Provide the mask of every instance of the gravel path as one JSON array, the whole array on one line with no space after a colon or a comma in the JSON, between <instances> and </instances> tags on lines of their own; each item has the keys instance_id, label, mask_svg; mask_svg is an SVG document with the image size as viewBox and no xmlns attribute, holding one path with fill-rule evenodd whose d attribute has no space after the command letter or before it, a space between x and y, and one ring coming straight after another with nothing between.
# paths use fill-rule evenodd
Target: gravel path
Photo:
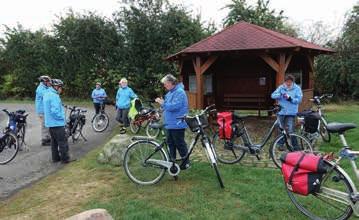
<instances>
[{"instance_id":1,"label":"gravel path","mask_svg":"<svg viewBox=\"0 0 359 220\"><path fill-rule=\"evenodd\" d=\"M0 110L6 108L11 111L22 109L26 110L30 115L28 116L27 135L25 140L27 144L28 150L23 151L19 151L15 159L6 165L0 165L0 199L7 198L18 190L48 175L64 166L60 163L51 163L51 150L49 146L41 146L40 125L33 104L8 104L0 103ZM80 158L91 150L102 144L111 133L113 128L117 124L114 120L115 116L115 111L113 107L108 106L106 111L110 117L110 124L106 131L102 133L97 133L92 130L91 124L91 120L94 113L93 109L88 109L86 116L87 121L83 131L84 136L89 141L85 142L80 138L77 143L73 144L71 138L69 138L70 155L75 158ZM6 114L1 111L0 114L0 132L2 131L7 120Z\"/></svg>"}]
</instances>

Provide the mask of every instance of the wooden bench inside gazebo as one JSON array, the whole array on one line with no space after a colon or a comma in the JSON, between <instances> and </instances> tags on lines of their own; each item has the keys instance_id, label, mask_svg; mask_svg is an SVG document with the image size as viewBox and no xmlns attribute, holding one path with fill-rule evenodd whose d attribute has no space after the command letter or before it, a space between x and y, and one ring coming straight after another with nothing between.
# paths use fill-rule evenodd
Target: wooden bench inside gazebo
<instances>
[{"instance_id":1,"label":"wooden bench inside gazebo","mask_svg":"<svg viewBox=\"0 0 359 220\"><path fill-rule=\"evenodd\" d=\"M190 107L200 109L214 102L219 110L234 110L245 109L262 110L269 109L274 103L270 96L273 91L284 81L285 74L290 73L296 77L296 83L301 86L303 93L303 101L300 108L307 108L310 104L309 100L313 95L313 89L314 57L321 54L332 54L332 50L255 25L245 22L239 22L168 57L167 60L177 62L180 76L188 96Z\"/></svg>"}]
</instances>

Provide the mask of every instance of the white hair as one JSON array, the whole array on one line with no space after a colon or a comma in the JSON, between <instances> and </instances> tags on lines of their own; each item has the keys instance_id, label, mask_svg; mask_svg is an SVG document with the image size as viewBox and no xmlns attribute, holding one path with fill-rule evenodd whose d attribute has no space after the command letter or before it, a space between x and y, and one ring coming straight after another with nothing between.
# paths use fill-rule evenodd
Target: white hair
<instances>
[{"instance_id":1,"label":"white hair","mask_svg":"<svg viewBox=\"0 0 359 220\"><path fill-rule=\"evenodd\" d=\"M177 81L176 76L175 78L172 74L168 74L161 79L161 83L170 82L174 85L178 84L177 83Z\"/></svg>"},{"instance_id":2,"label":"white hair","mask_svg":"<svg viewBox=\"0 0 359 220\"><path fill-rule=\"evenodd\" d=\"M128 80L125 78L121 78L120 83L128 83Z\"/></svg>"}]
</instances>

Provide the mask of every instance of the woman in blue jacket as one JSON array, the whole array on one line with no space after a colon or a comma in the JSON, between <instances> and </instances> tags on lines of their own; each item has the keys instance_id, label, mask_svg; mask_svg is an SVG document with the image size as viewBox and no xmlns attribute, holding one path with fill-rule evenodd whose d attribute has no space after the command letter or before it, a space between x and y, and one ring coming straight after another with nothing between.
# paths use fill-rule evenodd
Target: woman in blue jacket
<instances>
[{"instance_id":1,"label":"woman in blue jacket","mask_svg":"<svg viewBox=\"0 0 359 220\"><path fill-rule=\"evenodd\" d=\"M101 83L99 82L96 83L96 87L92 92L91 97L93 100L95 111L96 114L99 114L101 106L105 107L104 104L105 101L107 97L107 95L104 89L102 88L101 87Z\"/></svg>"},{"instance_id":2,"label":"woman in blue jacket","mask_svg":"<svg viewBox=\"0 0 359 220\"><path fill-rule=\"evenodd\" d=\"M293 75L288 74L285 78L285 82L276 89L271 95L272 99L277 100L279 105L282 107L281 111L277 114L280 121L282 127L287 129L289 133L295 133L295 119L298 112L298 107L302 100L302 96L303 96L301 88L296 84L294 83L295 79ZM284 146L284 139L280 139L279 146ZM295 138L292 141L293 145L296 146L297 142Z\"/></svg>"},{"instance_id":3,"label":"woman in blue jacket","mask_svg":"<svg viewBox=\"0 0 359 220\"><path fill-rule=\"evenodd\" d=\"M165 96L165 99L160 98L156 98L156 102L160 104L164 112L164 125L166 129L167 139L167 143L169 148L171 159L176 159L176 148L179 152L182 159L187 155L188 151L187 145L185 141L185 129L187 128L187 124L182 120L176 119L187 114L188 114L188 101L187 96L184 90L182 83L178 83L177 79L173 75L169 74L163 77L161 81L168 92ZM185 161L180 168L182 169L186 169L190 167L189 161Z\"/></svg>"},{"instance_id":4,"label":"woman in blue jacket","mask_svg":"<svg viewBox=\"0 0 359 220\"><path fill-rule=\"evenodd\" d=\"M116 120L124 125L123 126L121 132L121 133L125 133L126 129L129 125L129 123L128 114L131 102L132 99L137 98L137 96L129 86L128 88L128 82L126 78L122 78L119 82L119 88L116 95L116 103L117 113Z\"/></svg>"}]
</instances>

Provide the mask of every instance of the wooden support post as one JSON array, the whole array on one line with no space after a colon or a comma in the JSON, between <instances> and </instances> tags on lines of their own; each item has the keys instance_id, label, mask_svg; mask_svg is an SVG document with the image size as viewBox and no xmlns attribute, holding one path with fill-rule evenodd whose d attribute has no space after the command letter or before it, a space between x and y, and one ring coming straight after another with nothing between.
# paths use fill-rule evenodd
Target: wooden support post
<instances>
[{"instance_id":1,"label":"wooden support post","mask_svg":"<svg viewBox=\"0 0 359 220\"><path fill-rule=\"evenodd\" d=\"M276 87L277 87L283 83L285 76L285 54L281 53L279 56L279 66L276 76Z\"/></svg>"},{"instance_id":2,"label":"wooden support post","mask_svg":"<svg viewBox=\"0 0 359 220\"><path fill-rule=\"evenodd\" d=\"M313 89L314 87L314 56L309 55L305 56L307 57L308 63L309 64L308 77L309 82L308 83L308 87L309 89Z\"/></svg>"},{"instance_id":3,"label":"wooden support post","mask_svg":"<svg viewBox=\"0 0 359 220\"><path fill-rule=\"evenodd\" d=\"M204 79L203 75L206 70L214 63L217 58L217 56L213 56L209 57L205 63L203 65L202 62L201 57L197 56L196 57L196 58L192 60L194 68L196 75L196 108L198 109L202 109L204 106Z\"/></svg>"}]
</instances>

